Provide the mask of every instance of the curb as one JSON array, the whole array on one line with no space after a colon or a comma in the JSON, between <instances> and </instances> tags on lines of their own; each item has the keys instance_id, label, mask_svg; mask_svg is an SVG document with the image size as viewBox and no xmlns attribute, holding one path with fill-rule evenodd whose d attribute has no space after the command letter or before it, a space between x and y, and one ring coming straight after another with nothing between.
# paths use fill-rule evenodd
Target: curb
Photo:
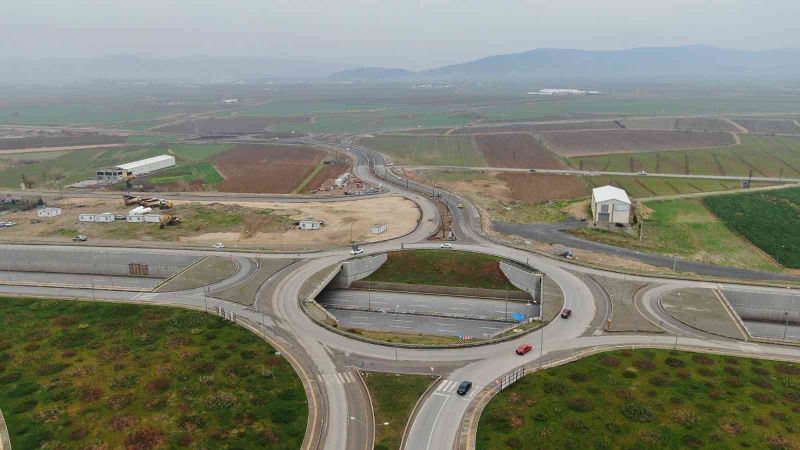
<instances>
[{"instance_id":1,"label":"curb","mask_svg":"<svg viewBox=\"0 0 800 450\"><path fill-rule=\"evenodd\" d=\"M0 450L10 450L12 449L9 435L6 423L1 410L0 410Z\"/></svg>"}]
</instances>

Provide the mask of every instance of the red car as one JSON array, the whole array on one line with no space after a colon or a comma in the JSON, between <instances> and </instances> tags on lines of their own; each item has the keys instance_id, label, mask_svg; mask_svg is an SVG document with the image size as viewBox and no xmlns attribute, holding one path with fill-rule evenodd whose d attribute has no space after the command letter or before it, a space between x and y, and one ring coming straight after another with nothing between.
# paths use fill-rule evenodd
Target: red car
<instances>
[{"instance_id":1,"label":"red car","mask_svg":"<svg viewBox=\"0 0 800 450\"><path fill-rule=\"evenodd\" d=\"M562 309L561 316L562 318L566 319L570 317L572 313L572 310L570 309L564 309L563 311Z\"/></svg>"},{"instance_id":2,"label":"red car","mask_svg":"<svg viewBox=\"0 0 800 450\"><path fill-rule=\"evenodd\" d=\"M516 353L519 355L523 355L531 351L533 347L531 344L522 344L516 349Z\"/></svg>"}]
</instances>

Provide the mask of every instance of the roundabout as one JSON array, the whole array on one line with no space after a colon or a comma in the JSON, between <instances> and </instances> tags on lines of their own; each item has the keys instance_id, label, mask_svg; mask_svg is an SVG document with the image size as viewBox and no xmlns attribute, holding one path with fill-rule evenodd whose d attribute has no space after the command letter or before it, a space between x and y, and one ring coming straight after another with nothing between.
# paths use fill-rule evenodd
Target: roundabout
<instances>
[{"instance_id":1,"label":"roundabout","mask_svg":"<svg viewBox=\"0 0 800 450\"><path fill-rule=\"evenodd\" d=\"M738 285L722 282L694 281L652 277L581 266L569 261L509 247L483 235L478 211L468 202L444 191L442 201L450 208L456 240L453 249L441 249L439 242L426 240L438 230L439 214L427 188L412 182L395 184L374 174L386 174L382 156L343 139L334 146L355 156L358 175L416 203L422 213L417 228L409 234L388 241L364 245L362 258L352 259L348 248L304 254L270 254L170 249L136 249L143 255L221 256L236 261L237 270L227 278L199 287L165 292L113 289L87 285L57 286L15 282L0 283L2 294L175 306L208 311L262 336L286 358L300 377L308 402L308 422L301 449L373 449L375 424L371 396L361 377L361 371L433 375L439 378L419 400L409 420L403 432L403 449L473 449L480 413L491 398L525 374L610 349L638 347L673 348L741 356L757 356L800 361L800 348L707 333L676 319L662 306L664 294L681 289L728 289L751 296L785 294L786 288ZM347 265L412 252L434 255L463 253L478 255L508 265L540 279L538 291L526 291L522 283L513 290L501 285L484 285L486 274L460 274L459 285L475 282L467 288L504 291L501 296L464 296L464 292L390 291L391 283L409 285L409 278L393 279L379 272L383 263L368 264L369 270L343 269ZM387 339L374 340L346 329L380 331L405 326L423 326L416 318L448 315L446 321L477 320L487 323L504 323L516 313L546 321L547 325L499 339L450 346L400 345ZM241 285L258 273L256 260L298 259L268 275L247 304L215 297L215 293ZM608 329L608 321L623 311L656 327L658 332L616 331ZM346 287L324 293L324 289L344 271L345 276L364 275ZM412 267L420 278L431 274L402 258L390 275ZM527 293L531 299L513 303L507 317L504 294ZM452 388L467 379L474 385L463 397ZM391 295L392 300L374 298L371 283L383 283L380 296ZM361 312L360 326L336 311ZM614 290L613 283L647 286L638 290ZM573 311L569 319L550 318L564 308ZM514 352L522 344L531 344L533 349L522 356ZM105 248L86 246L80 252L103 254ZM442 301L438 305L414 303L430 297ZM60 250L54 246L17 246L48 251ZM510 285L517 275L501 271ZM424 329L426 335L455 328ZM379 324L376 318L393 315L397 316ZM411 321L411 325L400 325L400 315ZM457 337L459 333L442 332L438 336ZM328 318L339 323L319 326ZM430 286L431 277L416 285ZM549 296L560 298L555 308ZM64 246L60 249L69 253L74 247ZM350 310L336 303L351 303ZM307 305L319 311L309 314ZM364 309L364 282L367 295Z\"/></svg>"}]
</instances>

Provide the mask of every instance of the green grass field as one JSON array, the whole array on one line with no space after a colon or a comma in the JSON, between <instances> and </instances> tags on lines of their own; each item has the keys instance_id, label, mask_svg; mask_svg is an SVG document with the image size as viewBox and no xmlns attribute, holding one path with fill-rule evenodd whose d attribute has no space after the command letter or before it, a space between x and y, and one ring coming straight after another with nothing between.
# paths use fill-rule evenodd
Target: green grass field
<instances>
[{"instance_id":1,"label":"green grass field","mask_svg":"<svg viewBox=\"0 0 800 450\"><path fill-rule=\"evenodd\" d=\"M721 221L777 260L781 264L790 268L800 268L800 197L800 187L786 190L719 196L704 198L703 202Z\"/></svg>"},{"instance_id":2,"label":"green grass field","mask_svg":"<svg viewBox=\"0 0 800 450\"><path fill-rule=\"evenodd\" d=\"M420 375L403 375L374 372L365 372L364 377L373 402L375 421L375 450L394 450L399 449L407 421L417 401L434 380L432 376Z\"/></svg>"},{"instance_id":3,"label":"green grass field","mask_svg":"<svg viewBox=\"0 0 800 450\"><path fill-rule=\"evenodd\" d=\"M499 268L500 258L494 256L477 253L448 250L409 250L389 252L387 261L375 272L364 280L370 281L428 285L493 289L510 290L519 290L510 284Z\"/></svg>"},{"instance_id":4,"label":"green grass field","mask_svg":"<svg viewBox=\"0 0 800 450\"><path fill-rule=\"evenodd\" d=\"M669 255L675 255L696 261L762 270L779 270L776 266L749 245L704 207L702 199L681 199L652 202L645 204L654 211L644 224L644 239L621 232L590 228L574 230L573 234L617 246Z\"/></svg>"},{"instance_id":5,"label":"green grass field","mask_svg":"<svg viewBox=\"0 0 800 450\"><path fill-rule=\"evenodd\" d=\"M361 144L388 155L398 164L441 165L450 165L479 167L486 166L483 156L473 145L469 136L399 136L385 135L361 139Z\"/></svg>"},{"instance_id":6,"label":"green grass field","mask_svg":"<svg viewBox=\"0 0 800 450\"><path fill-rule=\"evenodd\" d=\"M304 436L308 412L303 386L290 364L264 341L248 331L209 314L176 308L0 297L0 403L14 448L24 449L45 448L255 448L299 449Z\"/></svg>"},{"instance_id":7,"label":"green grass field","mask_svg":"<svg viewBox=\"0 0 800 450\"><path fill-rule=\"evenodd\" d=\"M600 175L600 176L585 177L591 188L607 185L612 185L623 189L631 196L635 198L644 198L648 197L723 191L742 188L739 181L679 178L640 176L636 177L626 176L614 176ZM750 187L758 187L770 185L765 182L752 182Z\"/></svg>"},{"instance_id":8,"label":"green grass field","mask_svg":"<svg viewBox=\"0 0 800 450\"><path fill-rule=\"evenodd\" d=\"M627 449L748 448L793 449L800 445L800 364L660 350L624 350L591 356L572 363L529 375L495 396L483 411L479 423L476 448L480 450L524 449Z\"/></svg>"},{"instance_id":9,"label":"green grass field","mask_svg":"<svg viewBox=\"0 0 800 450\"><path fill-rule=\"evenodd\" d=\"M178 137L170 135L129 135L127 138L127 142L133 144L157 144L169 142L174 141L178 139Z\"/></svg>"},{"instance_id":10,"label":"green grass field","mask_svg":"<svg viewBox=\"0 0 800 450\"><path fill-rule=\"evenodd\" d=\"M184 182L189 183L196 180L200 180L206 185L213 185L222 181L222 177L210 163L204 162L194 163L196 164L181 165L158 172L157 175L146 178L150 183L157 184L171 184Z\"/></svg>"},{"instance_id":11,"label":"green grass field","mask_svg":"<svg viewBox=\"0 0 800 450\"><path fill-rule=\"evenodd\" d=\"M652 173L665 173L736 176L747 176L753 170L753 176L762 177L800 177L800 138L780 136L765 136L741 135L741 145L717 149L653 152L629 154L617 154L571 158L569 162L572 167L584 170L623 172L637 172L643 170Z\"/></svg>"}]
</instances>

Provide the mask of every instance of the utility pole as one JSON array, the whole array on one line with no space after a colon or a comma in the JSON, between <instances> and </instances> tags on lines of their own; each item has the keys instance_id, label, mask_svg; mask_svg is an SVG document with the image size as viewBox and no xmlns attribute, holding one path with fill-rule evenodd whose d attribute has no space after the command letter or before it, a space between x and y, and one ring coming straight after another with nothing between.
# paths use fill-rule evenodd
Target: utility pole
<instances>
[{"instance_id":1,"label":"utility pole","mask_svg":"<svg viewBox=\"0 0 800 450\"><path fill-rule=\"evenodd\" d=\"M779 170L779 178L778 182L780 183L782 179L783 168L782 166Z\"/></svg>"},{"instance_id":2,"label":"utility pole","mask_svg":"<svg viewBox=\"0 0 800 450\"><path fill-rule=\"evenodd\" d=\"M784 312L785 320L785 326L783 339L785 342L786 338L788 329L788 311L786 311Z\"/></svg>"}]
</instances>

